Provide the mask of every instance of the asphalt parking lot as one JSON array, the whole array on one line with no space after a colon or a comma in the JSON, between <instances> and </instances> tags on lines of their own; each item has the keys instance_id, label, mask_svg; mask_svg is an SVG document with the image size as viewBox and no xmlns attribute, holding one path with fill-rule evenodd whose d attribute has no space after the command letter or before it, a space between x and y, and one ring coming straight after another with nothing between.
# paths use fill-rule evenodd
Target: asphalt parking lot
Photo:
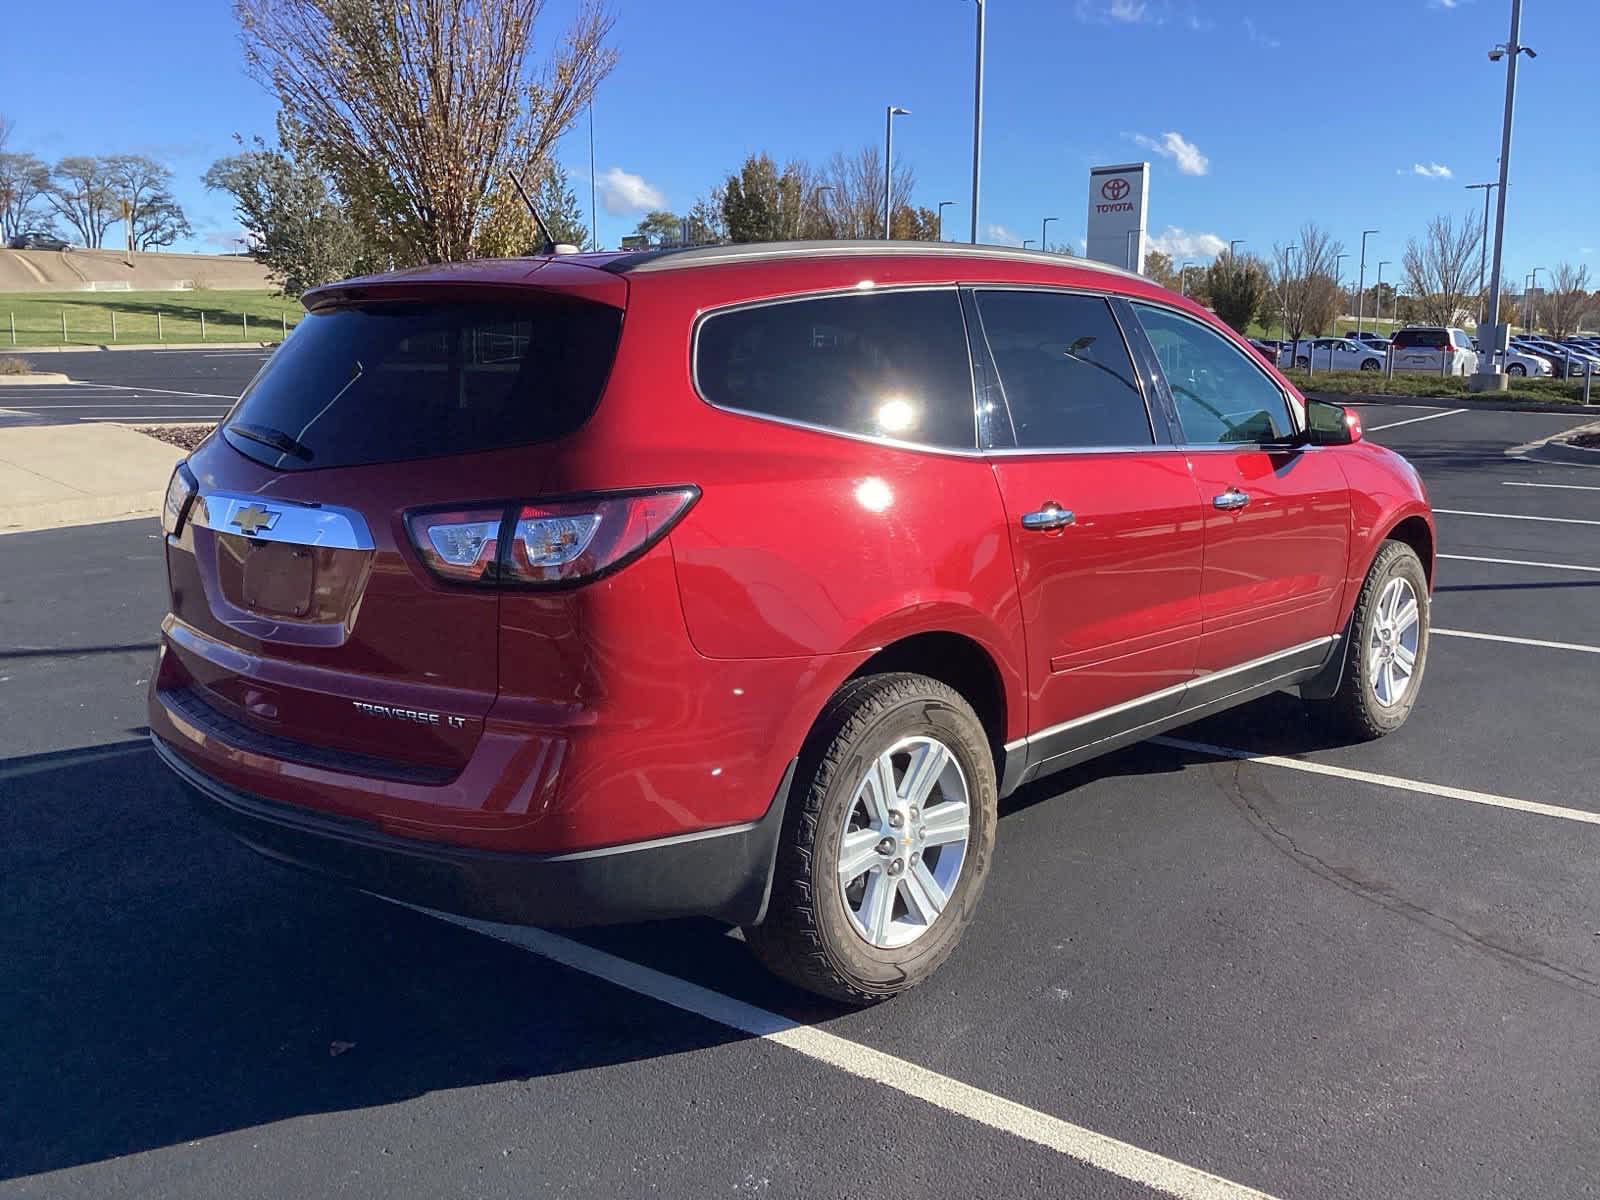
<instances>
[{"instance_id":1,"label":"asphalt parking lot","mask_svg":"<svg viewBox=\"0 0 1600 1200\"><path fill-rule=\"evenodd\" d=\"M198 348L191 350L95 351L16 355L27 360L34 371L67 374L71 383L0 387L0 426L111 421L124 424L153 424L216 420L223 416L271 352L263 349Z\"/></svg>"},{"instance_id":2,"label":"asphalt parking lot","mask_svg":"<svg viewBox=\"0 0 1600 1200\"><path fill-rule=\"evenodd\" d=\"M733 936L702 922L562 936L465 926L293 874L258 859L193 817L142 740L144 693L164 598L157 522L146 520L0 537L0 1105L0 1196L989 1196L1564 1197L1596 1194L1600 1138L1600 801L1593 732L1600 719L1600 470L1505 454L1592 418L1384 404L1363 409L1369 436L1406 454L1423 474L1440 516L1432 649L1419 706L1405 729L1378 744L1326 746L1292 697L1275 696L1030 787L1003 807L993 874L976 923L930 985L867 1012L830 1009L765 977Z\"/></svg>"}]
</instances>

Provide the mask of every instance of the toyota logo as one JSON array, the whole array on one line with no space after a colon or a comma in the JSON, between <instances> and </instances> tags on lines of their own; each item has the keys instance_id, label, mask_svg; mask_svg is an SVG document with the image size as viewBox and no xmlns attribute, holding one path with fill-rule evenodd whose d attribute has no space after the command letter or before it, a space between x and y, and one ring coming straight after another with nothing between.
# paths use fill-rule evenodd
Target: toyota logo
<instances>
[{"instance_id":1,"label":"toyota logo","mask_svg":"<svg viewBox=\"0 0 1600 1200\"><path fill-rule=\"evenodd\" d=\"M1102 196L1109 201L1121 201L1127 196L1130 190L1130 186L1126 179L1114 178L1105 182L1101 188Z\"/></svg>"}]
</instances>

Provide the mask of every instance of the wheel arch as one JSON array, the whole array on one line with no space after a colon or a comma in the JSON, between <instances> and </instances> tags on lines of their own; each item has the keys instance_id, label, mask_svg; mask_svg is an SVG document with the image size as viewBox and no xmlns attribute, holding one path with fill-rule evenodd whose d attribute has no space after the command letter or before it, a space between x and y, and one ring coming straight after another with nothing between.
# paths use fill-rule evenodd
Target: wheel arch
<instances>
[{"instance_id":1,"label":"wheel arch","mask_svg":"<svg viewBox=\"0 0 1600 1200\"><path fill-rule=\"evenodd\" d=\"M1403 518L1390 527L1374 546L1374 553L1386 541L1399 541L1411 547L1421 560L1430 591L1433 587L1435 564L1435 544L1434 531L1426 518L1419 514L1413 514Z\"/></svg>"}]
</instances>

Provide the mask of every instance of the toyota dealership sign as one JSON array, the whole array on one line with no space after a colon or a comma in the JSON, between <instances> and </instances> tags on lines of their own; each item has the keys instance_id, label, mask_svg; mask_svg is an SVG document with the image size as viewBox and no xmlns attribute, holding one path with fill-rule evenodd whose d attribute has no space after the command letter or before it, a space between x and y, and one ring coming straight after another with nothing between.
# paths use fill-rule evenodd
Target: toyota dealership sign
<instances>
[{"instance_id":1,"label":"toyota dealership sign","mask_svg":"<svg viewBox=\"0 0 1600 1200\"><path fill-rule=\"evenodd\" d=\"M1136 271L1141 271L1146 247L1146 215L1148 204L1148 162L1097 167L1090 170L1086 257Z\"/></svg>"}]
</instances>

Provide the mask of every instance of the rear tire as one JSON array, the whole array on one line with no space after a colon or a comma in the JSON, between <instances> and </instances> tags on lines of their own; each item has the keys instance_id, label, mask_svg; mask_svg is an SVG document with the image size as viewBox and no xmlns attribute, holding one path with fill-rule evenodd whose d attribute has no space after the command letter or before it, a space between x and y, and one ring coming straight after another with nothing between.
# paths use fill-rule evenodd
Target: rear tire
<instances>
[{"instance_id":1,"label":"rear tire","mask_svg":"<svg viewBox=\"0 0 1600 1200\"><path fill-rule=\"evenodd\" d=\"M773 972L801 988L856 1006L876 1003L922 983L949 957L971 919L984 887L994 842L998 791L987 732L964 697L945 684L914 673L892 673L851 680L835 694L818 719L800 756L780 841L766 920L744 933L758 959Z\"/></svg>"},{"instance_id":2,"label":"rear tire","mask_svg":"<svg viewBox=\"0 0 1600 1200\"><path fill-rule=\"evenodd\" d=\"M1370 740L1392 733L1404 724L1416 702L1424 672L1429 641L1430 605L1426 575L1416 551L1400 541L1386 541L1378 552L1361 589L1350 624L1350 639L1338 688L1331 700L1320 702L1336 732L1352 740Z\"/></svg>"},{"instance_id":3,"label":"rear tire","mask_svg":"<svg viewBox=\"0 0 1600 1200\"><path fill-rule=\"evenodd\" d=\"M1522 364L1512 363L1506 367L1507 375L1518 376L1526 376L1526 369Z\"/></svg>"},{"instance_id":4,"label":"rear tire","mask_svg":"<svg viewBox=\"0 0 1600 1200\"><path fill-rule=\"evenodd\" d=\"M1360 369L1364 371L1376 371L1380 369L1380 364L1378 360L1369 358L1362 361Z\"/></svg>"}]
</instances>

